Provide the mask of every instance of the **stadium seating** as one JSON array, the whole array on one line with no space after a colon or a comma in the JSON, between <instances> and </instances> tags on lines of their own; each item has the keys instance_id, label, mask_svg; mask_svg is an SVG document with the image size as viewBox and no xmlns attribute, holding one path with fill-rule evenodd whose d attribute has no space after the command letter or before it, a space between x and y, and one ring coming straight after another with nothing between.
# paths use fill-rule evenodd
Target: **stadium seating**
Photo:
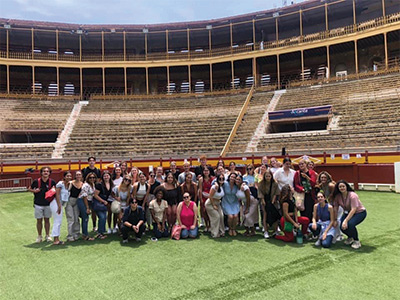
<instances>
[{"instance_id":1,"label":"stadium seating","mask_svg":"<svg viewBox=\"0 0 400 300\"><path fill-rule=\"evenodd\" d=\"M246 151L246 147L255 131L261 119L271 100L274 93L272 92L256 92L253 96L250 102L246 113L241 124L238 129L237 133L232 142L229 149L229 152L236 153L242 153Z\"/></svg>"},{"instance_id":2,"label":"stadium seating","mask_svg":"<svg viewBox=\"0 0 400 300\"><path fill-rule=\"evenodd\" d=\"M183 98L145 99L129 101L125 100L94 100L84 107L72 133L65 151L64 157L85 157L89 155L95 155L99 157L139 157L163 155L183 155L203 153L219 153L223 147L239 112L246 98L247 94L198 98Z\"/></svg>"},{"instance_id":3,"label":"stadium seating","mask_svg":"<svg viewBox=\"0 0 400 300\"><path fill-rule=\"evenodd\" d=\"M276 134L267 134L262 138L258 147L258 151L278 152L284 147L291 153L301 152L322 151L332 149L377 148L394 147L400 144L400 138L399 134L400 126L400 74L379 77L347 82L334 83L321 86L288 90L281 98L275 110L292 109L323 105L333 105L333 115L338 121L337 126L331 126L328 131Z\"/></svg>"}]
</instances>

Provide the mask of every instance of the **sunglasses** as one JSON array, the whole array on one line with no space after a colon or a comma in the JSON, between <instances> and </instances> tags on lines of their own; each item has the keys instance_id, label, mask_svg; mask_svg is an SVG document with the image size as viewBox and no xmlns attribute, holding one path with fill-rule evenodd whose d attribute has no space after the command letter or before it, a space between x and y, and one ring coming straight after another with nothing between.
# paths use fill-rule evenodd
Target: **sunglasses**
<instances>
[{"instance_id":1,"label":"sunglasses","mask_svg":"<svg viewBox=\"0 0 400 300\"><path fill-rule=\"evenodd\" d=\"M184 196L183 199L187 199L191 197L188 196Z\"/></svg>"},{"instance_id":2,"label":"sunglasses","mask_svg":"<svg viewBox=\"0 0 400 300\"><path fill-rule=\"evenodd\" d=\"M222 178L217 179L220 181L224 181L226 179Z\"/></svg>"},{"instance_id":3,"label":"sunglasses","mask_svg":"<svg viewBox=\"0 0 400 300\"><path fill-rule=\"evenodd\" d=\"M155 175L153 174L151 174L150 177L155 177Z\"/></svg>"},{"instance_id":4,"label":"sunglasses","mask_svg":"<svg viewBox=\"0 0 400 300\"><path fill-rule=\"evenodd\" d=\"M138 204L138 202L134 201L130 204Z\"/></svg>"},{"instance_id":5,"label":"sunglasses","mask_svg":"<svg viewBox=\"0 0 400 300\"><path fill-rule=\"evenodd\" d=\"M254 168L247 168L247 170L252 170Z\"/></svg>"},{"instance_id":6,"label":"sunglasses","mask_svg":"<svg viewBox=\"0 0 400 300\"><path fill-rule=\"evenodd\" d=\"M96 179L96 177L89 177L89 179Z\"/></svg>"},{"instance_id":7,"label":"sunglasses","mask_svg":"<svg viewBox=\"0 0 400 300\"><path fill-rule=\"evenodd\" d=\"M131 181L131 179L125 178L124 177L124 181L132 182Z\"/></svg>"}]
</instances>

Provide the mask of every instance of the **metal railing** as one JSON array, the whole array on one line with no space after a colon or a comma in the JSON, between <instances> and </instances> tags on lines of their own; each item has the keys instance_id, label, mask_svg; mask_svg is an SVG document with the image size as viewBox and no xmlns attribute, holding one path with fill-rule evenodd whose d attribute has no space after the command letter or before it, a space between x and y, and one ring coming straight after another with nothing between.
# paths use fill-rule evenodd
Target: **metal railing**
<instances>
[{"instance_id":1,"label":"metal railing","mask_svg":"<svg viewBox=\"0 0 400 300\"><path fill-rule=\"evenodd\" d=\"M79 53L69 54L60 53L58 56L53 53L38 53L15 51L9 51L8 56L9 59L15 59L61 61L73 61L77 62L81 61L88 62L113 61L147 61L170 60L189 60L210 57L217 57L255 51L260 51L290 46L343 36L357 32L361 32L367 30L375 29L384 25L396 23L400 21L400 12L378 18L355 24L300 36L295 36L280 40L258 42L254 44L238 45L209 49L201 49L174 51L169 48L169 52L158 52L143 54L137 54L127 53L124 55L122 48L120 53L115 53L102 55L98 52L95 54L84 52L80 55ZM0 53L0 58L7 58L7 52L3 50Z\"/></svg>"},{"instance_id":2,"label":"metal railing","mask_svg":"<svg viewBox=\"0 0 400 300\"><path fill-rule=\"evenodd\" d=\"M24 178L19 178L5 179L1 179L0 182L0 190L3 189L25 189L31 185L32 183L32 178L28 177Z\"/></svg>"}]
</instances>

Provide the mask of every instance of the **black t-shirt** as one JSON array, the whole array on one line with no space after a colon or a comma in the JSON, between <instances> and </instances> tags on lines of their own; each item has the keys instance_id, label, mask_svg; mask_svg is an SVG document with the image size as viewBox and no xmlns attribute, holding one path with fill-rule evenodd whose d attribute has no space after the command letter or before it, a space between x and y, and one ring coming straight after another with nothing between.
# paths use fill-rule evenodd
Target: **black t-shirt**
<instances>
[{"instance_id":1,"label":"black t-shirt","mask_svg":"<svg viewBox=\"0 0 400 300\"><path fill-rule=\"evenodd\" d=\"M127 208L124 213L122 221L124 224L124 222L128 222L133 225L137 225L138 224L140 220L144 221L144 212L142 207L140 206L139 205L135 211L132 211L130 207Z\"/></svg>"},{"instance_id":2,"label":"black t-shirt","mask_svg":"<svg viewBox=\"0 0 400 300\"><path fill-rule=\"evenodd\" d=\"M83 169L82 170L83 179L84 181L86 180L86 176L90 173L92 172L95 173L98 179L101 178L101 171L97 168L95 167L94 169L90 169L89 166L88 166Z\"/></svg>"},{"instance_id":3,"label":"black t-shirt","mask_svg":"<svg viewBox=\"0 0 400 300\"><path fill-rule=\"evenodd\" d=\"M108 199L111 194L112 189L111 185L109 191L104 184L100 183L96 183L98 184L95 184L95 189L98 190L99 190L99 196L104 200L108 200Z\"/></svg>"},{"instance_id":4,"label":"black t-shirt","mask_svg":"<svg viewBox=\"0 0 400 300\"><path fill-rule=\"evenodd\" d=\"M195 172L196 178L200 175L202 175L203 171L203 167L200 165L195 168ZM213 168L211 166L207 166L208 170L209 168L210 173L210 177L215 175Z\"/></svg>"},{"instance_id":5,"label":"black t-shirt","mask_svg":"<svg viewBox=\"0 0 400 300\"><path fill-rule=\"evenodd\" d=\"M45 193L49 190L54 186L56 186L56 182L50 178L51 182L49 187L49 180L45 182L43 182L40 178L41 182L40 187L40 192L34 194L34 203L35 205L44 206L48 206L51 204L46 200L45 199ZM38 180L40 179L36 179L32 182L31 187L33 189L35 189L39 187L39 183Z\"/></svg>"},{"instance_id":6,"label":"black t-shirt","mask_svg":"<svg viewBox=\"0 0 400 300\"><path fill-rule=\"evenodd\" d=\"M157 181L155 181L154 184L150 185L150 191L149 193L154 195L154 191L159 185L160 187L160 183Z\"/></svg>"}]
</instances>

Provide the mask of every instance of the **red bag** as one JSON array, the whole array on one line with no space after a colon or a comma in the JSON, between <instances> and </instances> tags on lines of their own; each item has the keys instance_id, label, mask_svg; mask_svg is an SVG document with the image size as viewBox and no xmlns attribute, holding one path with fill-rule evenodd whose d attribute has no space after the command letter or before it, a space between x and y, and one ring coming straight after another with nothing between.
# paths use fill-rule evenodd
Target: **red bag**
<instances>
[{"instance_id":1,"label":"red bag","mask_svg":"<svg viewBox=\"0 0 400 300\"><path fill-rule=\"evenodd\" d=\"M53 187L46 191L45 196L45 200L49 202L49 203L53 201L56 195L56 191L55 187ZM40 190L41 186L41 178L39 178L38 181L38 187ZM51 178L49 178L49 188L51 185Z\"/></svg>"},{"instance_id":2,"label":"red bag","mask_svg":"<svg viewBox=\"0 0 400 300\"><path fill-rule=\"evenodd\" d=\"M176 224L176 225L173 226L171 234L171 238L177 240L179 240L181 235L181 228L182 230L181 226Z\"/></svg>"}]
</instances>

